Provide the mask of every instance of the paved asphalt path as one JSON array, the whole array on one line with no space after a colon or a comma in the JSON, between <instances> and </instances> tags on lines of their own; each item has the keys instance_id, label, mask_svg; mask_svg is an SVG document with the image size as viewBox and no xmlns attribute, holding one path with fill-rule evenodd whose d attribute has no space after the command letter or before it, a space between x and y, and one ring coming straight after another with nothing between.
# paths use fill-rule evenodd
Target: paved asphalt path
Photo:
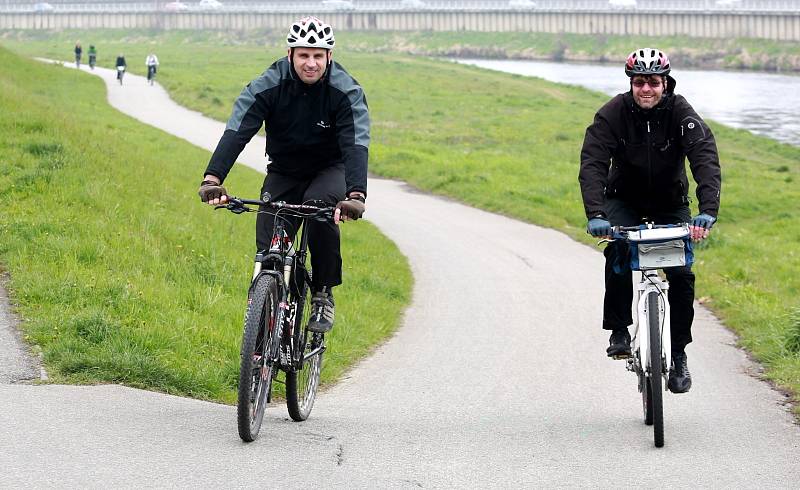
<instances>
[{"instance_id":1,"label":"paved asphalt path","mask_svg":"<svg viewBox=\"0 0 800 490\"><path fill-rule=\"evenodd\" d=\"M695 385L688 395L665 394L666 447L654 449L651 429L643 424L635 377L619 362L605 358L606 335L599 327L602 292L602 254L557 232L477 210L449 200L419 193L400 182L371 178L367 217L395 242L410 261L415 279L413 301L397 334L337 384L320 395L308 422L290 423L284 405L269 407L259 441L244 445L236 433L234 407L115 386L86 387L0 383L0 486L129 487L442 488L613 487L797 488L800 481L800 429L787 412L785 397L757 378L760 369L734 346L735 338L703 308L698 308L694 342L688 350ZM124 113L211 150L225 126L175 105L160 87L148 87L142 78L127 74L123 88L117 85L112 71L97 68L94 73L106 79L110 103ZM263 171L263 139L258 139L240 161ZM198 181L206 162L197 162Z\"/></svg>"}]
</instances>

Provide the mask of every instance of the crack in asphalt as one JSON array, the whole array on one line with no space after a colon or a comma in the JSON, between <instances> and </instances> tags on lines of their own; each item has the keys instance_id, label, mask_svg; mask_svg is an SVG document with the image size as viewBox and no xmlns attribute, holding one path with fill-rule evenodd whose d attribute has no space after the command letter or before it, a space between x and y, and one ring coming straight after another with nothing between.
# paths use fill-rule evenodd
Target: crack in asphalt
<instances>
[{"instance_id":1,"label":"crack in asphalt","mask_svg":"<svg viewBox=\"0 0 800 490\"><path fill-rule=\"evenodd\" d=\"M343 446L342 444L338 444L338 448L336 453L337 465L340 466L343 464L344 460L344 454L343 456L344 451Z\"/></svg>"}]
</instances>

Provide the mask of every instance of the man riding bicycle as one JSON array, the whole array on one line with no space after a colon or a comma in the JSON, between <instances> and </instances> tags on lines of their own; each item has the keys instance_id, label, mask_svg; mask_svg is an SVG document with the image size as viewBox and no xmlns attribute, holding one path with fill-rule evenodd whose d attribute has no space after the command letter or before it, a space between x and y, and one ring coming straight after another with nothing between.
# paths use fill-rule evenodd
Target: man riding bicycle
<instances>
[{"instance_id":1,"label":"man riding bicycle","mask_svg":"<svg viewBox=\"0 0 800 490\"><path fill-rule=\"evenodd\" d=\"M308 329L314 332L330 332L334 321L334 303L331 289L341 283L341 267L339 220L360 219L365 209L369 136L369 117L366 99L362 87L331 57L335 41L331 26L314 17L305 17L292 24L287 37L288 56L278 60L244 89L235 103L232 115L207 167L199 192L202 201L215 205L227 202L227 192L222 184L241 151L264 123L269 157L267 172L261 191L270 193L272 200L300 204L316 200L335 207L334 222L308 221L312 268L313 309ZM256 224L256 244L259 250L269 249L274 218L271 214L259 213Z\"/></svg>"},{"instance_id":2,"label":"man riding bicycle","mask_svg":"<svg viewBox=\"0 0 800 490\"><path fill-rule=\"evenodd\" d=\"M83 50L80 41L77 41L75 45L74 50L76 66L78 68L80 68L80 64Z\"/></svg>"},{"instance_id":3,"label":"man riding bicycle","mask_svg":"<svg viewBox=\"0 0 800 490\"><path fill-rule=\"evenodd\" d=\"M671 69L668 57L658 49L644 48L632 52L626 60L625 73L630 79L630 91L614 97L596 113L593 123L587 128L582 150L579 178L588 225L587 230L593 237L610 237L612 225L633 226L647 221L662 225L689 221L692 239L701 240L707 237L717 217L720 201L721 175L718 153L713 134L683 96L674 93L676 82L669 74ZM633 295L630 267L620 273L613 270L627 255L624 242L618 241L605 248L605 288L603 328L611 331L607 355L617 358L631 355L629 327L632 323L631 306ZM695 277L689 266L664 269L670 285L668 299L671 306L671 338L673 366L669 373L668 388L675 393L686 393L692 385L684 347L692 341L691 329L694 313L693 305ZM700 213L692 219L689 208L688 183L684 161L687 156L696 185Z\"/></svg>"},{"instance_id":4,"label":"man riding bicycle","mask_svg":"<svg viewBox=\"0 0 800 490\"><path fill-rule=\"evenodd\" d=\"M152 82L155 77L159 64L158 57L153 53L149 53L145 59L147 70L147 79L152 85Z\"/></svg>"},{"instance_id":5,"label":"man riding bicycle","mask_svg":"<svg viewBox=\"0 0 800 490\"><path fill-rule=\"evenodd\" d=\"M96 63L96 59L97 53L96 49L94 45L90 45L88 50L88 54L90 67L93 70Z\"/></svg>"}]
</instances>

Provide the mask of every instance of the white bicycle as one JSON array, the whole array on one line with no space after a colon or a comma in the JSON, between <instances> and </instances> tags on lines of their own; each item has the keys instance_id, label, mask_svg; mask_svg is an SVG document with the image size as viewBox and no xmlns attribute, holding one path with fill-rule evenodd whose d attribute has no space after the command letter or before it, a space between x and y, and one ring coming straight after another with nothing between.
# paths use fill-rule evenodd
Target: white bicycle
<instances>
[{"instance_id":1,"label":"white bicycle","mask_svg":"<svg viewBox=\"0 0 800 490\"><path fill-rule=\"evenodd\" d=\"M662 447L664 442L663 392L667 386L669 371L672 366L670 326L670 308L667 294L669 287L668 281L658 274L658 270L691 265L693 257L688 224L672 225L656 225L650 224L632 227L614 227L612 236L629 244L631 269L641 272L634 297L637 314L633 316L632 356L628 358L626 368L638 376L638 388L641 393L645 425L653 425L655 447ZM602 240L607 243L613 240Z\"/></svg>"}]
</instances>

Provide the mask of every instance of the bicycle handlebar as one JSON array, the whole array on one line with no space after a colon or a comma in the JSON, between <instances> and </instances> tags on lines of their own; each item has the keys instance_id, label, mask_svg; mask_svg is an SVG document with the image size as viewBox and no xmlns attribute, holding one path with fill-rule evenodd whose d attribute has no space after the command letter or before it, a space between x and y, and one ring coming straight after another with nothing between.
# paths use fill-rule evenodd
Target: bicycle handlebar
<instances>
[{"instance_id":1,"label":"bicycle handlebar","mask_svg":"<svg viewBox=\"0 0 800 490\"><path fill-rule=\"evenodd\" d=\"M641 231L642 229L640 225L634 226L628 226L616 225L611 227L611 238L605 238L600 240L597 244L606 243L610 243L618 239L623 240L628 240L628 233ZM669 225L658 225L650 223L647 224L649 229L661 229L678 227L691 226L691 224L683 222Z\"/></svg>"},{"instance_id":2,"label":"bicycle handlebar","mask_svg":"<svg viewBox=\"0 0 800 490\"><path fill-rule=\"evenodd\" d=\"M232 196L228 196L228 203L215 206L215 210L222 209L226 209L236 214L240 214L246 212L259 212L259 210L246 206L249 205L261 206L273 209L277 211L285 210L294 212L297 216L314 218L321 221L332 220L335 207L331 206L320 206L308 204L291 204L284 201L271 201L269 193L264 193L261 200L245 199Z\"/></svg>"}]
</instances>

